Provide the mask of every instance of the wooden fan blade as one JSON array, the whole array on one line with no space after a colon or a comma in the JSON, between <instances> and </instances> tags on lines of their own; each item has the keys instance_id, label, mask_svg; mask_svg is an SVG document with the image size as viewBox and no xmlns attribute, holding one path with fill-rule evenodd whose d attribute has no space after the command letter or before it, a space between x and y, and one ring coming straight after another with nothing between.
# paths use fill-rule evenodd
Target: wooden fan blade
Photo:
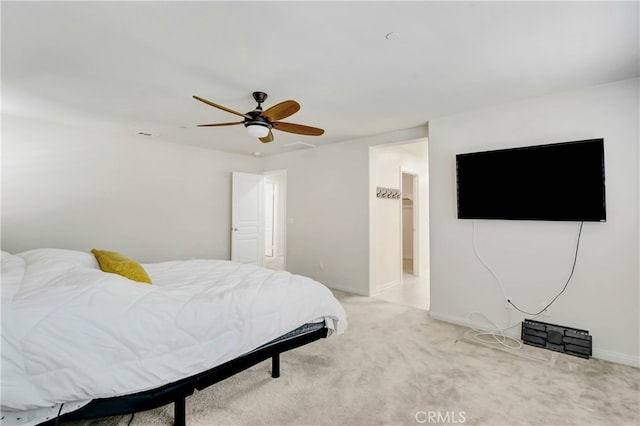
<instances>
[{"instance_id":1,"label":"wooden fan blade","mask_svg":"<svg viewBox=\"0 0 640 426\"><path fill-rule=\"evenodd\" d=\"M271 131L272 130L269 130L269 134L266 137L260 138L259 139L261 142L266 143L270 142L274 140L273 135Z\"/></svg>"},{"instance_id":2,"label":"wooden fan blade","mask_svg":"<svg viewBox=\"0 0 640 426\"><path fill-rule=\"evenodd\" d=\"M201 124L197 126L199 127L209 127L222 126L226 126L242 124L245 122L241 121L239 122L230 122L224 123L206 124Z\"/></svg>"},{"instance_id":3,"label":"wooden fan blade","mask_svg":"<svg viewBox=\"0 0 640 426\"><path fill-rule=\"evenodd\" d=\"M319 128L291 123L281 122L276 122L272 124L274 128L281 131L298 134L316 136L322 135L324 132L324 130Z\"/></svg>"},{"instance_id":4,"label":"wooden fan blade","mask_svg":"<svg viewBox=\"0 0 640 426\"><path fill-rule=\"evenodd\" d=\"M300 107L299 103L293 100L287 100L273 106L261 113L261 117L262 116L271 122L274 122L290 116L298 111L299 111Z\"/></svg>"},{"instance_id":5,"label":"wooden fan blade","mask_svg":"<svg viewBox=\"0 0 640 426\"><path fill-rule=\"evenodd\" d=\"M219 105L207 100L194 95L193 98L209 105L227 112L240 116L247 118L252 118L251 116L232 110L223 106Z\"/></svg>"}]
</instances>

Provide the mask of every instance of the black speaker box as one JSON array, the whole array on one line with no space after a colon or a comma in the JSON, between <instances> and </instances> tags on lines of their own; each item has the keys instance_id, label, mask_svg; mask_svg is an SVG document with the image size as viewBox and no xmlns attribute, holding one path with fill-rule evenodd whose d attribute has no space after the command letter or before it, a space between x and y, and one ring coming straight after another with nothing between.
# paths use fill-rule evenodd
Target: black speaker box
<instances>
[{"instance_id":1,"label":"black speaker box","mask_svg":"<svg viewBox=\"0 0 640 426\"><path fill-rule=\"evenodd\" d=\"M526 344L568 354L587 359L592 355L592 337L587 330L583 330L556 325L533 320L525 319L522 324L521 340Z\"/></svg>"}]
</instances>

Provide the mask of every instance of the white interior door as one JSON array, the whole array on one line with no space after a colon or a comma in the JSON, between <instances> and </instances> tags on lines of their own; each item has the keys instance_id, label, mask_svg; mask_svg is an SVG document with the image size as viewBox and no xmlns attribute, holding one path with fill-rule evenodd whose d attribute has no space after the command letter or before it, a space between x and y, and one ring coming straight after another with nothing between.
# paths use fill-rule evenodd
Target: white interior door
<instances>
[{"instance_id":1,"label":"white interior door","mask_svg":"<svg viewBox=\"0 0 640 426\"><path fill-rule=\"evenodd\" d=\"M263 198L264 188L262 175L232 172L232 201L231 260L242 263L250 263L262 266L264 246L263 239L264 220L263 209Z\"/></svg>"}]
</instances>

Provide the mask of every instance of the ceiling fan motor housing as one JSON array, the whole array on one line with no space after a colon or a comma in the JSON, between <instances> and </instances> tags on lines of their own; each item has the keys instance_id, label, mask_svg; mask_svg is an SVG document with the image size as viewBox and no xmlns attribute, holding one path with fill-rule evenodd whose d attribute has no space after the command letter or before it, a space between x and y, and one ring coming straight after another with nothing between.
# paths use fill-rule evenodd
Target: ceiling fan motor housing
<instances>
[{"instance_id":1,"label":"ceiling fan motor housing","mask_svg":"<svg viewBox=\"0 0 640 426\"><path fill-rule=\"evenodd\" d=\"M249 112L248 115L251 115L251 119L245 117L244 124L245 127L256 125L264 126L270 129L273 127L272 123L270 122L264 117L260 115L261 111L256 109L255 111Z\"/></svg>"}]
</instances>

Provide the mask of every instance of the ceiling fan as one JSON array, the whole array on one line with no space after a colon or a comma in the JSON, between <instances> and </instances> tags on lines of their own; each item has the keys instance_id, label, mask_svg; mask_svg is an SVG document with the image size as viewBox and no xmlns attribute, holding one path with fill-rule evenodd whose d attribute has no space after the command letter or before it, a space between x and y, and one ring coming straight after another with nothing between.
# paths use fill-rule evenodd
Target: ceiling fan
<instances>
[{"instance_id":1,"label":"ceiling fan","mask_svg":"<svg viewBox=\"0 0 640 426\"><path fill-rule=\"evenodd\" d=\"M242 124L246 127L250 135L258 138L261 142L266 143L273 141L272 129L303 135L318 136L324 133L323 129L297 124L279 121L292 115L300 109L299 103L293 100L284 101L273 106L263 111L261 104L266 100L268 95L263 92L253 92L253 97L258 104L254 110L243 114L194 95L193 98L214 107L245 118L242 121L210 124L202 124L197 126L202 127L207 127L226 126Z\"/></svg>"}]
</instances>

